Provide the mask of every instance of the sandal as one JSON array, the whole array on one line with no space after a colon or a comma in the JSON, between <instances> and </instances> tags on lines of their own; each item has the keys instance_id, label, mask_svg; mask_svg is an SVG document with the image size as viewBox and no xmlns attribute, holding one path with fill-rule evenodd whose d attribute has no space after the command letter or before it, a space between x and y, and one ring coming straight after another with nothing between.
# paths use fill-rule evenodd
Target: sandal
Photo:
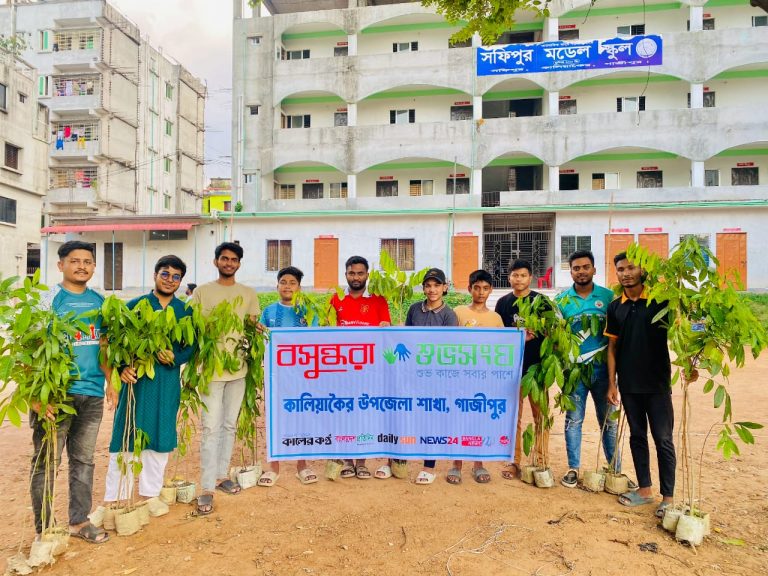
<instances>
[{"instance_id":1,"label":"sandal","mask_svg":"<svg viewBox=\"0 0 768 576\"><path fill-rule=\"evenodd\" d=\"M516 463L512 462L504 466L501 472L501 476L505 479L509 480L518 479L521 477L521 473L520 466Z\"/></svg>"},{"instance_id":2,"label":"sandal","mask_svg":"<svg viewBox=\"0 0 768 576\"><path fill-rule=\"evenodd\" d=\"M201 516L207 515L213 512L213 494L204 494L197 497L197 514Z\"/></svg>"},{"instance_id":3,"label":"sandal","mask_svg":"<svg viewBox=\"0 0 768 576\"><path fill-rule=\"evenodd\" d=\"M489 483L491 479L490 475L487 469L483 467L473 468L472 473L475 481L482 484Z\"/></svg>"},{"instance_id":4,"label":"sandal","mask_svg":"<svg viewBox=\"0 0 768 576\"><path fill-rule=\"evenodd\" d=\"M313 484L317 482L318 478L316 474L311 468L306 468L296 473L296 476L303 485Z\"/></svg>"},{"instance_id":5,"label":"sandal","mask_svg":"<svg viewBox=\"0 0 768 576\"><path fill-rule=\"evenodd\" d=\"M349 464L345 464L342 468L339 476L343 479L355 477L355 469L353 465Z\"/></svg>"},{"instance_id":6,"label":"sandal","mask_svg":"<svg viewBox=\"0 0 768 576\"><path fill-rule=\"evenodd\" d=\"M451 468L448 472L446 479L448 483L456 485L461 484L462 480L461 474L461 470L457 468Z\"/></svg>"},{"instance_id":7,"label":"sandal","mask_svg":"<svg viewBox=\"0 0 768 576\"><path fill-rule=\"evenodd\" d=\"M274 486L279 478L279 475L272 471L269 471L262 473L257 482L257 486L264 487L270 487Z\"/></svg>"},{"instance_id":8,"label":"sandal","mask_svg":"<svg viewBox=\"0 0 768 576\"><path fill-rule=\"evenodd\" d=\"M623 494L618 497L618 502L624 506L633 507L651 504L655 502L655 497L642 497L638 492L634 492L630 491Z\"/></svg>"},{"instance_id":9,"label":"sandal","mask_svg":"<svg viewBox=\"0 0 768 576\"><path fill-rule=\"evenodd\" d=\"M109 535L102 529L95 526L89 522L76 531L71 531L69 536L80 538L92 544L101 544L107 542L109 539Z\"/></svg>"},{"instance_id":10,"label":"sandal","mask_svg":"<svg viewBox=\"0 0 768 576\"><path fill-rule=\"evenodd\" d=\"M223 481L216 486L216 489L228 494L233 495L237 494L242 490L239 484L229 479Z\"/></svg>"},{"instance_id":11,"label":"sandal","mask_svg":"<svg viewBox=\"0 0 768 576\"><path fill-rule=\"evenodd\" d=\"M436 474L425 471L421 471L416 477L415 484L425 485L432 484L436 478Z\"/></svg>"},{"instance_id":12,"label":"sandal","mask_svg":"<svg viewBox=\"0 0 768 576\"><path fill-rule=\"evenodd\" d=\"M408 473L407 468L408 464L407 460L392 459L391 466L392 475L399 479L405 479L408 477Z\"/></svg>"},{"instance_id":13,"label":"sandal","mask_svg":"<svg viewBox=\"0 0 768 576\"><path fill-rule=\"evenodd\" d=\"M663 519L665 514L666 509L671 506L672 502L668 502L662 501L658 506L655 512L655 516L660 519Z\"/></svg>"},{"instance_id":14,"label":"sandal","mask_svg":"<svg viewBox=\"0 0 768 576\"><path fill-rule=\"evenodd\" d=\"M377 469L374 475L377 479L389 479L392 475L391 467L388 465L383 465Z\"/></svg>"},{"instance_id":15,"label":"sandal","mask_svg":"<svg viewBox=\"0 0 768 576\"><path fill-rule=\"evenodd\" d=\"M355 467L355 474L358 479L371 479L371 474L368 468L364 465L359 465Z\"/></svg>"}]
</instances>

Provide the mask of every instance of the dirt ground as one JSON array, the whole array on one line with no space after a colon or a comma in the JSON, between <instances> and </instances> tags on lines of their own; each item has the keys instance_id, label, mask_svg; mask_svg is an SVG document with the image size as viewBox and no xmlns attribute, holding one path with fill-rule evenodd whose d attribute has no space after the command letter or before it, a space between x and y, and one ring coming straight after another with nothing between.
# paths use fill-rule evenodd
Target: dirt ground
<instances>
[{"instance_id":1,"label":"dirt ground","mask_svg":"<svg viewBox=\"0 0 768 576\"><path fill-rule=\"evenodd\" d=\"M500 463L489 463L494 480L488 485L477 485L465 471L463 485L451 487L443 479L449 464L438 463L439 478L432 486L417 486L411 482L420 469L414 462L409 468L411 479L322 481L310 486L299 485L293 463L285 463L277 487L251 489L236 496L216 495L213 515L196 518L191 505L175 504L168 515L155 519L139 533L130 537L114 536L101 547L73 540L67 553L45 572L52 574L148 575L174 573L217 575L272 575L379 574L386 570L404 574L431 575L608 575L657 576L768 575L768 449L768 431L757 430L757 445L742 447L742 454L726 462L715 450L716 438L710 437L704 455L702 509L712 512L714 532L697 551L678 543L658 526L651 507L628 509L617 504L615 497L559 487L547 491L499 477ZM29 428L5 425L0 431L0 567L22 545L27 551L33 535L27 485L31 439ZM731 383L736 418L768 423L768 354L735 374ZM696 395L692 437L697 453L710 426L718 420L710 396ZM97 453L95 502L103 489L111 414L104 416ZM558 417L551 441L553 469L558 479L566 470L562 415ZM595 459L598 431L591 404L584 427L583 464L590 468ZM66 518L66 458L62 466L58 518ZM190 460L188 474L197 477L197 452ZM644 543L656 543L657 552L640 550ZM625 471L634 476L627 447ZM321 473L322 462L314 466Z\"/></svg>"}]
</instances>

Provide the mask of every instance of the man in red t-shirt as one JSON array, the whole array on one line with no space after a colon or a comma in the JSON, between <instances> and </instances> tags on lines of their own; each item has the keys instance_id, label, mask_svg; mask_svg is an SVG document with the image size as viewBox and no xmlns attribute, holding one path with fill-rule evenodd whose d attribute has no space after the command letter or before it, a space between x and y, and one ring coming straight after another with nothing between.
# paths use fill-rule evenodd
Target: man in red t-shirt
<instances>
[{"instance_id":1,"label":"man in red t-shirt","mask_svg":"<svg viewBox=\"0 0 768 576\"><path fill-rule=\"evenodd\" d=\"M336 310L337 326L391 326L391 321L387 301L381 296L368 294L366 287L369 274L369 262L362 256L352 256L345 263L345 276L348 284L344 298L340 299L335 293L331 300L331 306ZM365 459L358 459L354 465L352 460L346 460L341 472L341 478L356 476L360 479L371 479L371 474L365 464Z\"/></svg>"}]
</instances>

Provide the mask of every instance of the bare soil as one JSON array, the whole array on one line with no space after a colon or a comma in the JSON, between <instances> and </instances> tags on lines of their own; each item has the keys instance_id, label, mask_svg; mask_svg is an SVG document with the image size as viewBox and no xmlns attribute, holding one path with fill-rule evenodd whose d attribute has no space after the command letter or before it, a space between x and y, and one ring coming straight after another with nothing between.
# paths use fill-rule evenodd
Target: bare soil
<instances>
[{"instance_id":1,"label":"bare soil","mask_svg":"<svg viewBox=\"0 0 768 576\"><path fill-rule=\"evenodd\" d=\"M712 512L714 532L697 551L678 543L658 526L651 507L629 509L617 504L615 497L562 488L544 490L500 478L501 463L488 464L494 479L487 486L474 483L466 465L463 484L455 487L444 482L449 463L438 463L439 478L431 487L412 484L420 465L410 464L410 480L327 480L303 487L295 477L294 463L282 463L282 475L274 488L254 488L235 496L216 494L214 514L197 518L192 505L175 504L167 516L155 519L139 533L130 537L112 536L110 542L99 546L72 540L68 551L47 573L61 575L149 575L175 573L217 575L379 574L383 572L423 575L593 575L665 576L768 575L768 450L768 431L756 430L757 445L741 447L741 455L726 462L715 449L716 433L711 435L704 452L702 509ZM6 424L0 431L0 570L20 546L27 552L33 536L28 491L31 433L27 426L18 429ZM731 381L736 419L768 423L768 354L735 373ZM711 398L697 392L694 398L693 441L697 454L710 427L719 420ZM96 454L95 505L102 492L112 414L106 413ZM599 433L591 405L584 425L583 468L593 467ZM553 467L557 481L567 471L563 433L563 417L559 415L551 440ZM63 459L57 517L66 518L67 459ZM198 456L195 452L181 471L196 480ZM634 477L626 445L625 472ZM315 470L321 475L324 463L315 462ZM372 471L381 462L370 462Z\"/></svg>"}]
</instances>

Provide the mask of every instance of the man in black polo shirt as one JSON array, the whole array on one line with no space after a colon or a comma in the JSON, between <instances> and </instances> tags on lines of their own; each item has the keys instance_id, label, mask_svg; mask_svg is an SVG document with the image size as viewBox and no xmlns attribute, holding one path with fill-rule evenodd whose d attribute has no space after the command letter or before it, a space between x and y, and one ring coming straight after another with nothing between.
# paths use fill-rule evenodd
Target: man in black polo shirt
<instances>
[{"instance_id":1,"label":"man in black polo shirt","mask_svg":"<svg viewBox=\"0 0 768 576\"><path fill-rule=\"evenodd\" d=\"M667 330L662 319L653 324L652 319L665 307L665 303L649 302L645 291L643 270L627 259L626 253L622 252L613 258L618 278L624 292L608 306L605 335L609 337L607 363L609 384L607 398L612 405L619 405L619 392L617 380L621 390L621 397L630 431L630 446L639 486L637 492L627 492L619 497L619 502L627 506L635 506L655 503L650 471L647 429L649 424L656 447L659 472L660 489L663 499L656 512L657 516L663 516L663 511L672 501L674 492L676 460L673 438L674 414L671 396L671 366L667 340Z\"/></svg>"}]
</instances>

